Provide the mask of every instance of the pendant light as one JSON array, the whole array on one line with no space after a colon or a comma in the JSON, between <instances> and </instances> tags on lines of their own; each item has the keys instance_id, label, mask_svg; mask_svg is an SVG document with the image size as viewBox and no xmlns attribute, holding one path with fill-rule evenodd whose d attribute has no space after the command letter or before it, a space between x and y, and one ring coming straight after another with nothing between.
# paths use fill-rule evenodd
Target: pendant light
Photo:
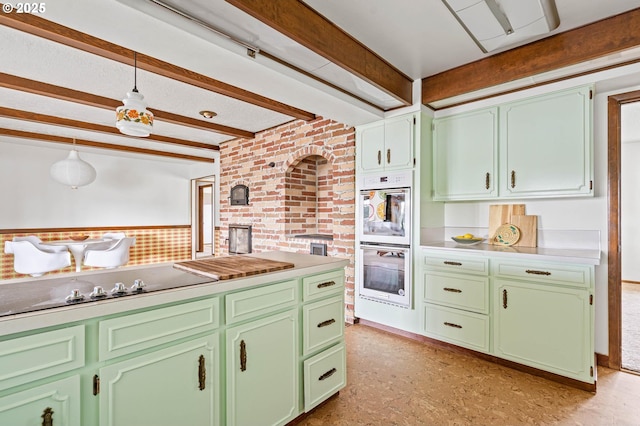
<instances>
[{"instance_id":1,"label":"pendant light","mask_svg":"<svg viewBox=\"0 0 640 426\"><path fill-rule=\"evenodd\" d=\"M116 108L116 126L122 133L130 136L143 137L149 136L152 130L154 117L152 113L146 109L146 104L143 100L144 96L138 92L136 85L137 83L137 55L134 51L134 86L132 92L127 92L126 96L123 100L124 105Z\"/></svg>"},{"instance_id":2,"label":"pendant light","mask_svg":"<svg viewBox=\"0 0 640 426\"><path fill-rule=\"evenodd\" d=\"M87 185L94 181L96 177L96 170L87 162L81 159L78 152L75 148L75 138L73 141L73 148L66 159L57 162L52 165L50 169L50 176L56 181L62 184L69 186L73 189L77 189L78 187Z\"/></svg>"}]
</instances>

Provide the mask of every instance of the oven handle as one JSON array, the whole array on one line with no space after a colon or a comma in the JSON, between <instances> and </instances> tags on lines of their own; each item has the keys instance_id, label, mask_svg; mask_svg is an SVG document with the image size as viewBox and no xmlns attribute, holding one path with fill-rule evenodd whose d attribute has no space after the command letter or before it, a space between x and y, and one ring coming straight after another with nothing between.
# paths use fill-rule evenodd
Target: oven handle
<instances>
[{"instance_id":1,"label":"oven handle","mask_svg":"<svg viewBox=\"0 0 640 426\"><path fill-rule=\"evenodd\" d=\"M368 243L360 242L360 250L368 249L372 249L392 251L399 251L408 252L412 249L410 245L392 245L384 244Z\"/></svg>"}]
</instances>

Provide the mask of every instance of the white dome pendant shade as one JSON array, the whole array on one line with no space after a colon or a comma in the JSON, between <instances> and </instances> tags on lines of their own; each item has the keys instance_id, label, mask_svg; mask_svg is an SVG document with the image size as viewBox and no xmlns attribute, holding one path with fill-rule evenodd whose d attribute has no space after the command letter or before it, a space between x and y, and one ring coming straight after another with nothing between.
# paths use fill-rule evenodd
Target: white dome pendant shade
<instances>
[{"instance_id":1,"label":"white dome pendant shade","mask_svg":"<svg viewBox=\"0 0 640 426\"><path fill-rule=\"evenodd\" d=\"M127 92L126 96L123 100L124 105L116 108L116 126L120 132L126 135L138 137L146 137L150 135L152 131L154 116L151 112L147 110L143 95L139 93L136 86L137 82L137 55L134 51L134 86L131 92Z\"/></svg>"},{"instance_id":2,"label":"white dome pendant shade","mask_svg":"<svg viewBox=\"0 0 640 426\"><path fill-rule=\"evenodd\" d=\"M50 171L51 177L56 181L62 184L69 186L73 189L90 184L96 179L96 171L89 163L79 158L78 150L72 149L66 159L57 162L52 165Z\"/></svg>"}]
</instances>

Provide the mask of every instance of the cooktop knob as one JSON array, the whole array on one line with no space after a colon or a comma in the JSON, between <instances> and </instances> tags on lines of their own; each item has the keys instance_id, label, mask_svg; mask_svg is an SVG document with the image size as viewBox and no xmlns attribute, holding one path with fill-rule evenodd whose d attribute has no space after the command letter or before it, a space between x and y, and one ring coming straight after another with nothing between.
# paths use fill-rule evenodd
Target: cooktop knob
<instances>
[{"instance_id":1,"label":"cooktop knob","mask_svg":"<svg viewBox=\"0 0 640 426\"><path fill-rule=\"evenodd\" d=\"M65 298L66 302L71 303L82 301L84 299L84 295L81 294L79 289L73 289L71 294Z\"/></svg>"},{"instance_id":2,"label":"cooktop knob","mask_svg":"<svg viewBox=\"0 0 640 426\"><path fill-rule=\"evenodd\" d=\"M146 286L146 285L142 279L135 279L134 282L133 286L131 287L131 291L138 292L142 292Z\"/></svg>"},{"instance_id":3,"label":"cooktop knob","mask_svg":"<svg viewBox=\"0 0 640 426\"><path fill-rule=\"evenodd\" d=\"M92 293L90 293L90 297L93 298L102 298L107 297L108 294L106 292L102 286L95 286Z\"/></svg>"},{"instance_id":4,"label":"cooktop knob","mask_svg":"<svg viewBox=\"0 0 640 426\"><path fill-rule=\"evenodd\" d=\"M117 282L114 287L110 292L116 296L121 295L125 295L128 291L124 283L120 282Z\"/></svg>"}]
</instances>

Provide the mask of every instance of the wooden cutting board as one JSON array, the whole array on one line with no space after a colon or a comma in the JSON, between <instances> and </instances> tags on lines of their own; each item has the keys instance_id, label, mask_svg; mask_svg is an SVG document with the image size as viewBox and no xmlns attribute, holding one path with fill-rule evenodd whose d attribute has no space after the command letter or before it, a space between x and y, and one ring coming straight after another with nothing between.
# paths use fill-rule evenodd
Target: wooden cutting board
<instances>
[{"instance_id":1,"label":"wooden cutting board","mask_svg":"<svg viewBox=\"0 0 640 426\"><path fill-rule=\"evenodd\" d=\"M232 279L293 268L295 266L293 263L277 261L242 255L215 258L201 259L175 263L174 268L185 270L200 275L220 280Z\"/></svg>"},{"instance_id":2,"label":"wooden cutting board","mask_svg":"<svg viewBox=\"0 0 640 426\"><path fill-rule=\"evenodd\" d=\"M511 223L520 229L520 238L517 243L514 244L515 247L537 247L537 216L533 215L513 215L511 218Z\"/></svg>"},{"instance_id":3,"label":"wooden cutting board","mask_svg":"<svg viewBox=\"0 0 640 426\"><path fill-rule=\"evenodd\" d=\"M525 215L525 204L504 204L500 205L489 205L489 225L488 234L489 244L493 244L493 238L498 227L506 223L511 223L512 216L517 215Z\"/></svg>"}]
</instances>

